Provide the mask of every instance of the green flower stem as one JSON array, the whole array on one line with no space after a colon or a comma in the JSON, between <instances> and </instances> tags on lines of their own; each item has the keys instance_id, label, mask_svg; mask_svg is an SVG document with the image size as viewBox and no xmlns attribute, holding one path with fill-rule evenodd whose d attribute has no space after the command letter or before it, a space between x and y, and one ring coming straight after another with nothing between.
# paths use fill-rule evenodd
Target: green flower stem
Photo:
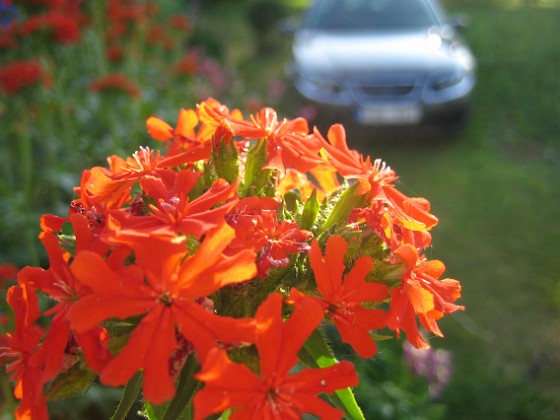
<instances>
[{"instance_id":1,"label":"green flower stem","mask_svg":"<svg viewBox=\"0 0 560 420\"><path fill-rule=\"evenodd\" d=\"M112 420L124 420L129 412L131 408L136 401L141 388L143 382L142 373L139 371L131 378L125 387L120 401L111 419Z\"/></svg>"},{"instance_id":2,"label":"green flower stem","mask_svg":"<svg viewBox=\"0 0 560 420\"><path fill-rule=\"evenodd\" d=\"M338 362L329 346L323 333L320 329L316 329L305 343L303 348L299 354L300 359L305 363L313 367L322 368L333 366ZM348 418L354 420L365 420L364 415L356 400L351 388L337 389L335 393L328 396L332 403L338 408L346 411Z\"/></svg>"},{"instance_id":3,"label":"green flower stem","mask_svg":"<svg viewBox=\"0 0 560 420\"><path fill-rule=\"evenodd\" d=\"M179 383L175 397L171 402L164 416L163 420L173 420L178 419L180 415L191 400L194 393L199 384L199 382L194 379L194 374L197 368L197 364L194 355L191 353L188 358L184 367L180 374Z\"/></svg>"}]
</instances>

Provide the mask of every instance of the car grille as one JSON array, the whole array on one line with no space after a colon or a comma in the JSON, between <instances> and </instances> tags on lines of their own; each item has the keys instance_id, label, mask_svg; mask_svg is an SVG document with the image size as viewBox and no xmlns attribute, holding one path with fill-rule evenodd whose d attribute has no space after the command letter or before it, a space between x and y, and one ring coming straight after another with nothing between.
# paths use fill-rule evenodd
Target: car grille
<instances>
[{"instance_id":1,"label":"car grille","mask_svg":"<svg viewBox=\"0 0 560 420\"><path fill-rule=\"evenodd\" d=\"M361 86L357 87L361 94L378 97L390 97L407 95L411 93L415 85L407 84L405 85L387 85L365 86Z\"/></svg>"},{"instance_id":2,"label":"car grille","mask_svg":"<svg viewBox=\"0 0 560 420\"><path fill-rule=\"evenodd\" d=\"M365 101L379 99L412 97L419 95L424 78L416 74L412 75L408 74L393 74L381 76L362 78L357 78L350 83L353 95L358 101Z\"/></svg>"}]
</instances>

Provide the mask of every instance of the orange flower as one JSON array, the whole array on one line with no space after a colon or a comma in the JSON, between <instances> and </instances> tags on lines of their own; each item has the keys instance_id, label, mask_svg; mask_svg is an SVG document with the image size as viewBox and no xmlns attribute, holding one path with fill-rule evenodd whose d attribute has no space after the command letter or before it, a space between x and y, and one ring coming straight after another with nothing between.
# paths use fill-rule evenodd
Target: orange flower
<instances>
[{"instance_id":1,"label":"orange flower","mask_svg":"<svg viewBox=\"0 0 560 420\"><path fill-rule=\"evenodd\" d=\"M45 383L52 379L61 371L67 355L65 351L71 339L70 323L67 318L68 311L79 298L89 293L89 289L76 281L68 266L70 255L59 246L57 237L52 232L42 232L39 236L48 254L50 266L48 270L37 267L25 267L18 276L19 284L27 284L43 292L56 303L46 314L54 315L43 344L39 351L35 354L33 360L36 366L44 366L42 377ZM89 366L94 370L99 371L109 359L109 354L107 350L107 333L102 329L96 327L90 330L72 335L81 347ZM87 219L81 215L75 214L70 217L76 236L78 250L87 249L98 251L103 255L107 252L108 246L104 244L100 247L91 234Z\"/></svg>"},{"instance_id":2,"label":"orange flower","mask_svg":"<svg viewBox=\"0 0 560 420\"><path fill-rule=\"evenodd\" d=\"M370 193L373 208L378 202L383 206L383 210L388 212L392 222L400 225L406 229L417 231L426 231L432 228L437 224L438 220L435 216L429 213L429 202L422 198L410 198L399 191L393 184L398 178L395 172L382 161L378 159L372 163L369 157L365 159L361 154L348 148L344 126L335 123L328 131L328 143L316 130L315 135L320 138L323 145L322 151L325 161L337 170L345 179L355 179L360 183L359 195Z\"/></svg>"},{"instance_id":3,"label":"orange flower","mask_svg":"<svg viewBox=\"0 0 560 420\"><path fill-rule=\"evenodd\" d=\"M203 158L206 153L204 150L197 149L168 155L162 157L160 151L155 152L149 148L141 147L133 156L123 159L115 155L108 157L109 169L98 167L92 168L87 174L87 178L80 188L80 193L83 197L85 191L87 195L94 197L108 206L124 198L128 197L131 187L148 175L159 177L168 185L173 184L176 174L173 169L180 165L196 162Z\"/></svg>"},{"instance_id":4,"label":"orange flower","mask_svg":"<svg viewBox=\"0 0 560 420\"><path fill-rule=\"evenodd\" d=\"M199 239L210 230L223 223L225 214L236 204L236 184L231 185L224 180L220 179L214 182L208 190L192 201L188 198L188 194L196 183L199 174L185 170L178 173L173 187L168 189L161 179L151 176L147 176L142 180L141 185L144 192L155 200L156 204L149 204L148 208L149 214L138 216L119 210L111 212L108 229L112 231L109 235L119 235L125 232L134 232L138 234L171 236L184 235L193 235Z\"/></svg>"},{"instance_id":5,"label":"orange flower","mask_svg":"<svg viewBox=\"0 0 560 420\"><path fill-rule=\"evenodd\" d=\"M316 395L323 393L331 393L338 389L357 385L358 378L352 364L345 361L327 368L319 369L306 368L296 373L290 373L298 361L297 354L304 342L321 321L323 316L320 307L311 301L303 301L295 307L290 319L284 323L282 319L282 296L274 292L258 308L256 316L256 346L259 354L260 368L257 374L244 365L233 363L223 349L214 348L203 363L202 370L195 376L206 385L194 397L195 420L203 419L212 414L219 413L228 409L234 409L230 416L231 420L242 419L296 419L307 413L326 419L340 419L343 415L342 411L334 408Z\"/></svg>"},{"instance_id":6,"label":"orange flower","mask_svg":"<svg viewBox=\"0 0 560 420\"><path fill-rule=\"evenodd\" d=\"M252 122L229 119L229 123L232 128L234 135L250 138L263 138L267 140L268 161L264 168L274 169L284 174L287 168L293 168L301 172L306 172L323 163L319 156L320 144L314 136L308 136L309 131L307 121L302 118L278 121L277 113L272 108L266 107L251 117Z\"/></svg>"},{"instance_id":7,"label":"orange flower","mask_svg":"<svg viewBox=\"0 0 560 420\"><path fill-rule=\"evenodd\" d=\"M169 147L166 156L170 156L179 153L182 149L192 153L196 153L199 160L205 160L209 158L212 148L211 137L207 138L202 136L195 130L199 123L197 112L191 109L185 109L181 108L179 114L175 130L167 123L159 118L153 116L149 118L146 123L148 132L153 139L169 144Z\"/></svg>"},{"instance_id":8,"label":"orange flower","mask_svg":"<svg viewBox=\"0 0 560 420\"><path fill-rule=\"evenodd\" d=\"M311 299L319 304L338 329L343 341L351 345L360 356L369 358L376 354L377 346L368 332L385 327L385 314L382 310L366 308L363 304L369 304L383 301L387 296L387 287L381 284L365 282L365 276L374 268L371 258L363 256L356 261L348 274L344 275L345 268L344 260L349 244L340 236L331 236L327 243L324 257L316 240L312 243L309 257L320 297L305 296L296 289L292 289L290 295L292 303L305 299Z\"/></svg>"},{"instance_id":9,"label":"orange flower","mask_svg":"<svg viewBox=\"0 0 560 420\"><path fill-rule=\"evenodd\" d=\"M210 139L213 137L218 141L225 140L223 141L229 142L234 135L232 129L230 122L232 120L242 120L243 118L241 112L237 109L235 109L230 111L228 107L222 104L218 101L212 98L209 98L197 105L198 116L201 123L201 126L198 133L198 137L202 140Z\"/></svg>"},{"instance_id":10,"label":"orange flower","mask_svg":"<svg viewBox=\"0 0 560 420\"><path fill-rule=\"evenodd\" d=\"M442 337L443 335L438 326L436 321L445 315L460 310L464 310L464 307L453 304L461 295L461 285L457 280L451 279L438 280L445 270L445 266L441 261L433 260L427 260L418 254L417 250L411 244L405 244L398 248L394 253L402 262L405 266L406 270L399 288L391 290L391 297L390 306L387 316L387 326L398 333L401 329L406 332L408 341L417 348L429 348L428 344L420 335L416 321L416 314L423 327L428 331Z\"/></svg>"},{"instance_id":11,"label":"orange flower","mask_svg":"<svg viewBox=\"0 0 560 420\"><path fill-rule=\"evenodd\" d=\"M11 374L10 380L16 381L14 396L21 401L16 413L16 419L35 419L42 420L48 418L46 399L43 392L42 370L31 363L31 359L36 351L44 331L35 323L41 314L38 305L38 301L35 291L28 285L22 286L13 286L8 289L7 300L14 313L15 323L15 330L6 334L2 343L4 346L0 348L0 361L9 361L6 372Z\"/></svg>"},{"instance_id":12,"label":"orange flower","mask_svg":"<svg viewBox=\"0 0 560 420\"><path fill-rule=\"evenodd\" d=\"M206 310L196 301L226 285L242 282L255 277L254 252L246 250L228 258L221 253L234 236L233 229L225 224L207 235L196 253L184 260L186 252L183 240L170 241L156 237L140 237L134 235L119 237L119 242L131 247L136 257L136 265L111 269L99 254L86 251L77 254L70 269L79 281L92 289L93 293L77 301L68 313L73 329L79 332L86 331L108 318L124 318L143 314L142 318L133 331L127 344L102 371L100 377L101 382L108 385L117 386L124 384L141 368L144 373L144 395L146 400L158 404L170 399L175 393L173 371L170 367L170 358L177 348L176 329L193 344L202 360L216 342L242 342L252 339L252 320L221 317Z\"/></svg>"},{"instance_id":13,"label":"orange flower","mask_svg":"<svg viewBox=\"0 0 560 420\"><path fill-rule=\"evenodd\" d=\"M276 210L279 205L273 198L252 196L242 199L226 217L229 224L235 228L236 237L229 249L241 249L249 247L253 248L258 254L257 260L258 274L261 279L265 278L270 269L284 267L290 264L289 255L308 252L309 248L308 242L312 237L312 233L301 229L294 221L286 220L281 222L277 221Z\"/></svg>"}]
</instances>

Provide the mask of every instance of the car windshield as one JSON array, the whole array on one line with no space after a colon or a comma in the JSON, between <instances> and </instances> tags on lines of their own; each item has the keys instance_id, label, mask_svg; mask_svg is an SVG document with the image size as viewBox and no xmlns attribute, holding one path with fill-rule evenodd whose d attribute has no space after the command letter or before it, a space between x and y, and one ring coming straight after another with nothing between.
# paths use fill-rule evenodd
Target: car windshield
<instances>
[{"instance_id":1,"label":"car windshield","mask_svg":"<svg viewBox=\"0 0 560 420\"><path fill-rule=\"evenodd\" d=\"M432 9L425 0L317 0L307 14L302 26L307 29L335 31L354 31L371 30L376 31L416 29L430 27L439 23Z\"/></svg>"}]
</instances>

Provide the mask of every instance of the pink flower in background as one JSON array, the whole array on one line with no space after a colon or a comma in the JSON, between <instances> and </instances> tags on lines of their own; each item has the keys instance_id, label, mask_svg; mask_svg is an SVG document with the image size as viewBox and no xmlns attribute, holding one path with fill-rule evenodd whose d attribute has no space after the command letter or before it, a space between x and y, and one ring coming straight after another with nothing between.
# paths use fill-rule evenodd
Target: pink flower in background
<instances>
[{"instance_id":1,"label":"pink flower in background","mask_svg":"<svg viewBox=\"0 0 560 420\"><path fill-rule=\"evenodd\" d=\"M404 358L406 364L413 374L426 378L429 384L429 394L434 399L438 398L448 385L452 372L452 366L451 353L442 349L417 349L407 341L403 342Z\"/></svg>"},{"instance_id":2,"label":"pink flower in background","mask_svg":"<svg viewBox=\"0 0 560 420\"><path fill-rule=\"evenodd\" d=\"M202 75L207 79L215 90L219 92L224 91L227 87L227 78L226 73L223 67L215 60L211 58L206 58L201 61L199 70Z\"/></svg>"}]
</instances>

